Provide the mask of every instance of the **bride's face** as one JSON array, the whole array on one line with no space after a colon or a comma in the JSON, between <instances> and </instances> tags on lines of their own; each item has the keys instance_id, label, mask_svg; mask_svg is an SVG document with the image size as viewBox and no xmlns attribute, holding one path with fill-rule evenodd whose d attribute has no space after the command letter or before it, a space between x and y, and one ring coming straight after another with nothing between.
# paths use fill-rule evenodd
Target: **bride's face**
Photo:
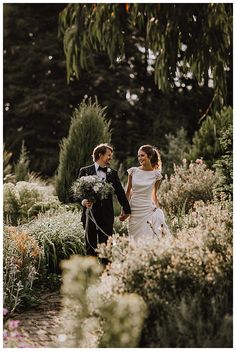
<instances>
[{"instance_id":1,"label":"bride's face","mask_svg":"<svg viewBox=\"0 0 236 351\"><path fill-rule=\"evenodd\" d=\"M150 166L151 162L150 163L150 159L147 154L148 153L143 152L145 151L140 150L139 152L138 150L138 160L141 166L147 167L145 166Z\"/></svg>"}]
</instances>

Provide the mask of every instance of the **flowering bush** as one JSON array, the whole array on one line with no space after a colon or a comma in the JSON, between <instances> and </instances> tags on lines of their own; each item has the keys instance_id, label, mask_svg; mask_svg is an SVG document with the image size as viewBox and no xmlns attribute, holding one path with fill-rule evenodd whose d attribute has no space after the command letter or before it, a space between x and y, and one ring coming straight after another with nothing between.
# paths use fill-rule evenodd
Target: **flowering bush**
<instances>
[{"instance_id":1,"label":"flowering bush","mask_svg":"<svg viewBox=\"0 0 236 351\"><path fill-rule=\"evenodd\" d=\"M85 253L84 232L80 218L80 213L77 209L71 210L66 207L68 206L62 206L55 211L47 212L44 214L40 213L37 218L22 226L28 232L38 241L43 253L43 262L44 264L50 272L58 272L60 261L65 258L69 258L69 256L78 253L83 255Z\"/></svg>"},{"instance_id":2,"label":"flowering bush","mask_svg":"<svg viewBox=\"0 0 236 351\"><path fill-rule=\"evenodd\" d=\"M68 260L63 262L63 282L62 289L64 306L62 313L65 319L63 334L59 336L59 340L64 340L64 344L59 346L70 347L136 347L141 333L143 323L146 313L146 305L141 297L135 294L128 294L115 296L101 290L97 290L96 287L101 277L102 268L98 263L97 259L92 257L84 257L75 256Z\"/></svg>"},{"instance_id":3,"label":"flowering bush","mask_svg":"<svg viewBox=\"0 0 236 351\"><path fill-rule=\"evenodd\" d=\"M125 235L123 234L128 235L128 221L125 221L121 222L118 217L115 217L114 219L113 232L116 234Z\"/></svg>"},{"instance_id":4,"label":"flowering bush","mask_svg":"<svg viewBox=\"0 0 236 351\"><path fill-rule=\"evenodd\" d=\"M135 293L143 297L148 306L149 313L143 328L141 340L139 346L144 347L202 347L221 347L230 346L232 342L232 233L232 220L230 202L222 201L206 205L202 202L196 203L194 207L184 219L182 229L177 232L175 236L168 236L153 240L153 242L140 245L128 244L128 238L116 237L116 252L113 244L108 244L106 248L101 247L101 257L109 257L112 262L108 273L104 273L101 285L96 288L104 291L104 285L111 295ZM186 338L181 334L185 316L190 322L197 310L198 312L197 319L199 324L192 328L192 324L186 322L184 326ZM222 325L226 328L223 333ZM183 298L185 302L185 307L183 307ZM192 301L196 302L193 307ZM186 314L182 309L186 309Z\"/></svg>"},{"instance_id":5,"label":"flowering bush","mask_svg":"<svg viewBox=\"0 0 236 351\"><path fill-rule=\"evenodd\" d=\"M198 159L195 163L191 163L187 166L186 160L183 160L183 165L175 167L175 173L168 179L163 180L160 189L160 199L161 205L168 215L173 218L181 214L187 213L193 206L196 201L201 200L205 202L213 199L214 195L214 189L218 183L220 178L219 174L214 172L206 167L202 160Z\"/></svg>"},{"instance_id":6,"label":"flowering bush","mask_svg":"<svg viewBox=\"0 0 236 351\"><path fill-rule=\"evenodd\" d=\"M37 278L42 252L35 238L30 235L25 231L20 230L15 227L4 227L3 248L3 286L4 290L3 295L4 305L12 312L20 305L32 296L32 287L34 282Z\"/></svg>"},{"instance_id":7,"label":"flowering bush","mask_svg":"<svg viewBox=\"0 0 236 351\"><path fill-rule=\"evenodd\" d=\"M89 199L93 202L96 202L96 200L102 200L107 198L112 194L114 193L114 189L112 185L111 184L107 182L101 181L99 177L95 175L91 175L89 176L84 176L75 181L72 187L72 191L75 198Z\"/></svg>"}]
</instances>

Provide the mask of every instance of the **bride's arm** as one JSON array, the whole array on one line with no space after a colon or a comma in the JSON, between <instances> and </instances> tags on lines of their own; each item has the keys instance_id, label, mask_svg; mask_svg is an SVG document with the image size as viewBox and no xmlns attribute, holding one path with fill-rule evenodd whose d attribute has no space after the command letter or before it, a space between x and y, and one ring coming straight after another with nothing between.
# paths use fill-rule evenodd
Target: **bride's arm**
<instances>
[{"instance_id":1,"label":"bride's arm","mask_svg":"<svg viewBox=\"0 0 236 351\"><path fill-rule=\"evenodd\" d=\"M161 180L157 180L154 186L154 187L152 195L152 199L154 203L158 208L159 206L159 201L157 192L160 186L161 182Z\"/></svg>"},{"instance_id":2,"label":"bride's arm","mask_svg":"<svg viewBox=\"0 0 236 351\"><path fill-rule=\"evenodd\" d=\"M132 176L130 175L128 175L128 180L126 190L126 196L128 200L130 200L132 189Z\"/></svg>"}]
</instances>

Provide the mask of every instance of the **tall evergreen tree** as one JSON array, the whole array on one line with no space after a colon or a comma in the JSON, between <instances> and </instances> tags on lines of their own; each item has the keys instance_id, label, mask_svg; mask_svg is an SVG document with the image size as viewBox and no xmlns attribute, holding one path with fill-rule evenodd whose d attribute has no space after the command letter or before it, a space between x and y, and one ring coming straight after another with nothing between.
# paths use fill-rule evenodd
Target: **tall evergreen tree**
<instances>
[{"instance_id":1,"label":"tall evergreen tree","mask_svg":"<svg viewBox=\"0 0 236 351\"><path fill-rule=\"evenodd\" d=\"M70 190L73 183L78 175L78 170L83 166L85 166L91 163L91 155L92 151L96 145L106 142L109 143L111 138L111 134L109 129L110 125L105 119L105 111L99 106L97 102L93 103L92 104L91 99L88 103L82 102L78 109L75 109L71 122L68 137L62 140L60 151L60 157L57 177L56 178L56 189L59 200L67 204L70 200L71 196Z\"/></svg>"}]
</instances>

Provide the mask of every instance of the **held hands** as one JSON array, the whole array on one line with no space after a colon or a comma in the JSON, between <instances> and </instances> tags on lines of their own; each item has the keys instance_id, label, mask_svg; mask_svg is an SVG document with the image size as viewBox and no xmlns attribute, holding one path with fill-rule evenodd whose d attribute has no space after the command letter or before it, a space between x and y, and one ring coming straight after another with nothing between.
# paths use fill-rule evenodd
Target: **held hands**
<instances>
[{"instance_id":1,"label":"held hands","mask_svg":"<svg viewBox=\"0 0 236 351\"><path fill-rule=\"evenodd\" d=\"M122 210L121 213L119 217L119 220L122 221L126 220L129 216L129 214L125 214Z\"/></svg>"},{"instance_id":2,"label":"held hands","mask_svg":"<svg viewBox=\"0 0 236 351\"><path fill-rule=\"evenodd\" d=\"M88 208L92 207L93 203L93 202L87 199L83 199L81 203L82 205L83 206L87 208Z\"/></svg>"}]
</instances>

